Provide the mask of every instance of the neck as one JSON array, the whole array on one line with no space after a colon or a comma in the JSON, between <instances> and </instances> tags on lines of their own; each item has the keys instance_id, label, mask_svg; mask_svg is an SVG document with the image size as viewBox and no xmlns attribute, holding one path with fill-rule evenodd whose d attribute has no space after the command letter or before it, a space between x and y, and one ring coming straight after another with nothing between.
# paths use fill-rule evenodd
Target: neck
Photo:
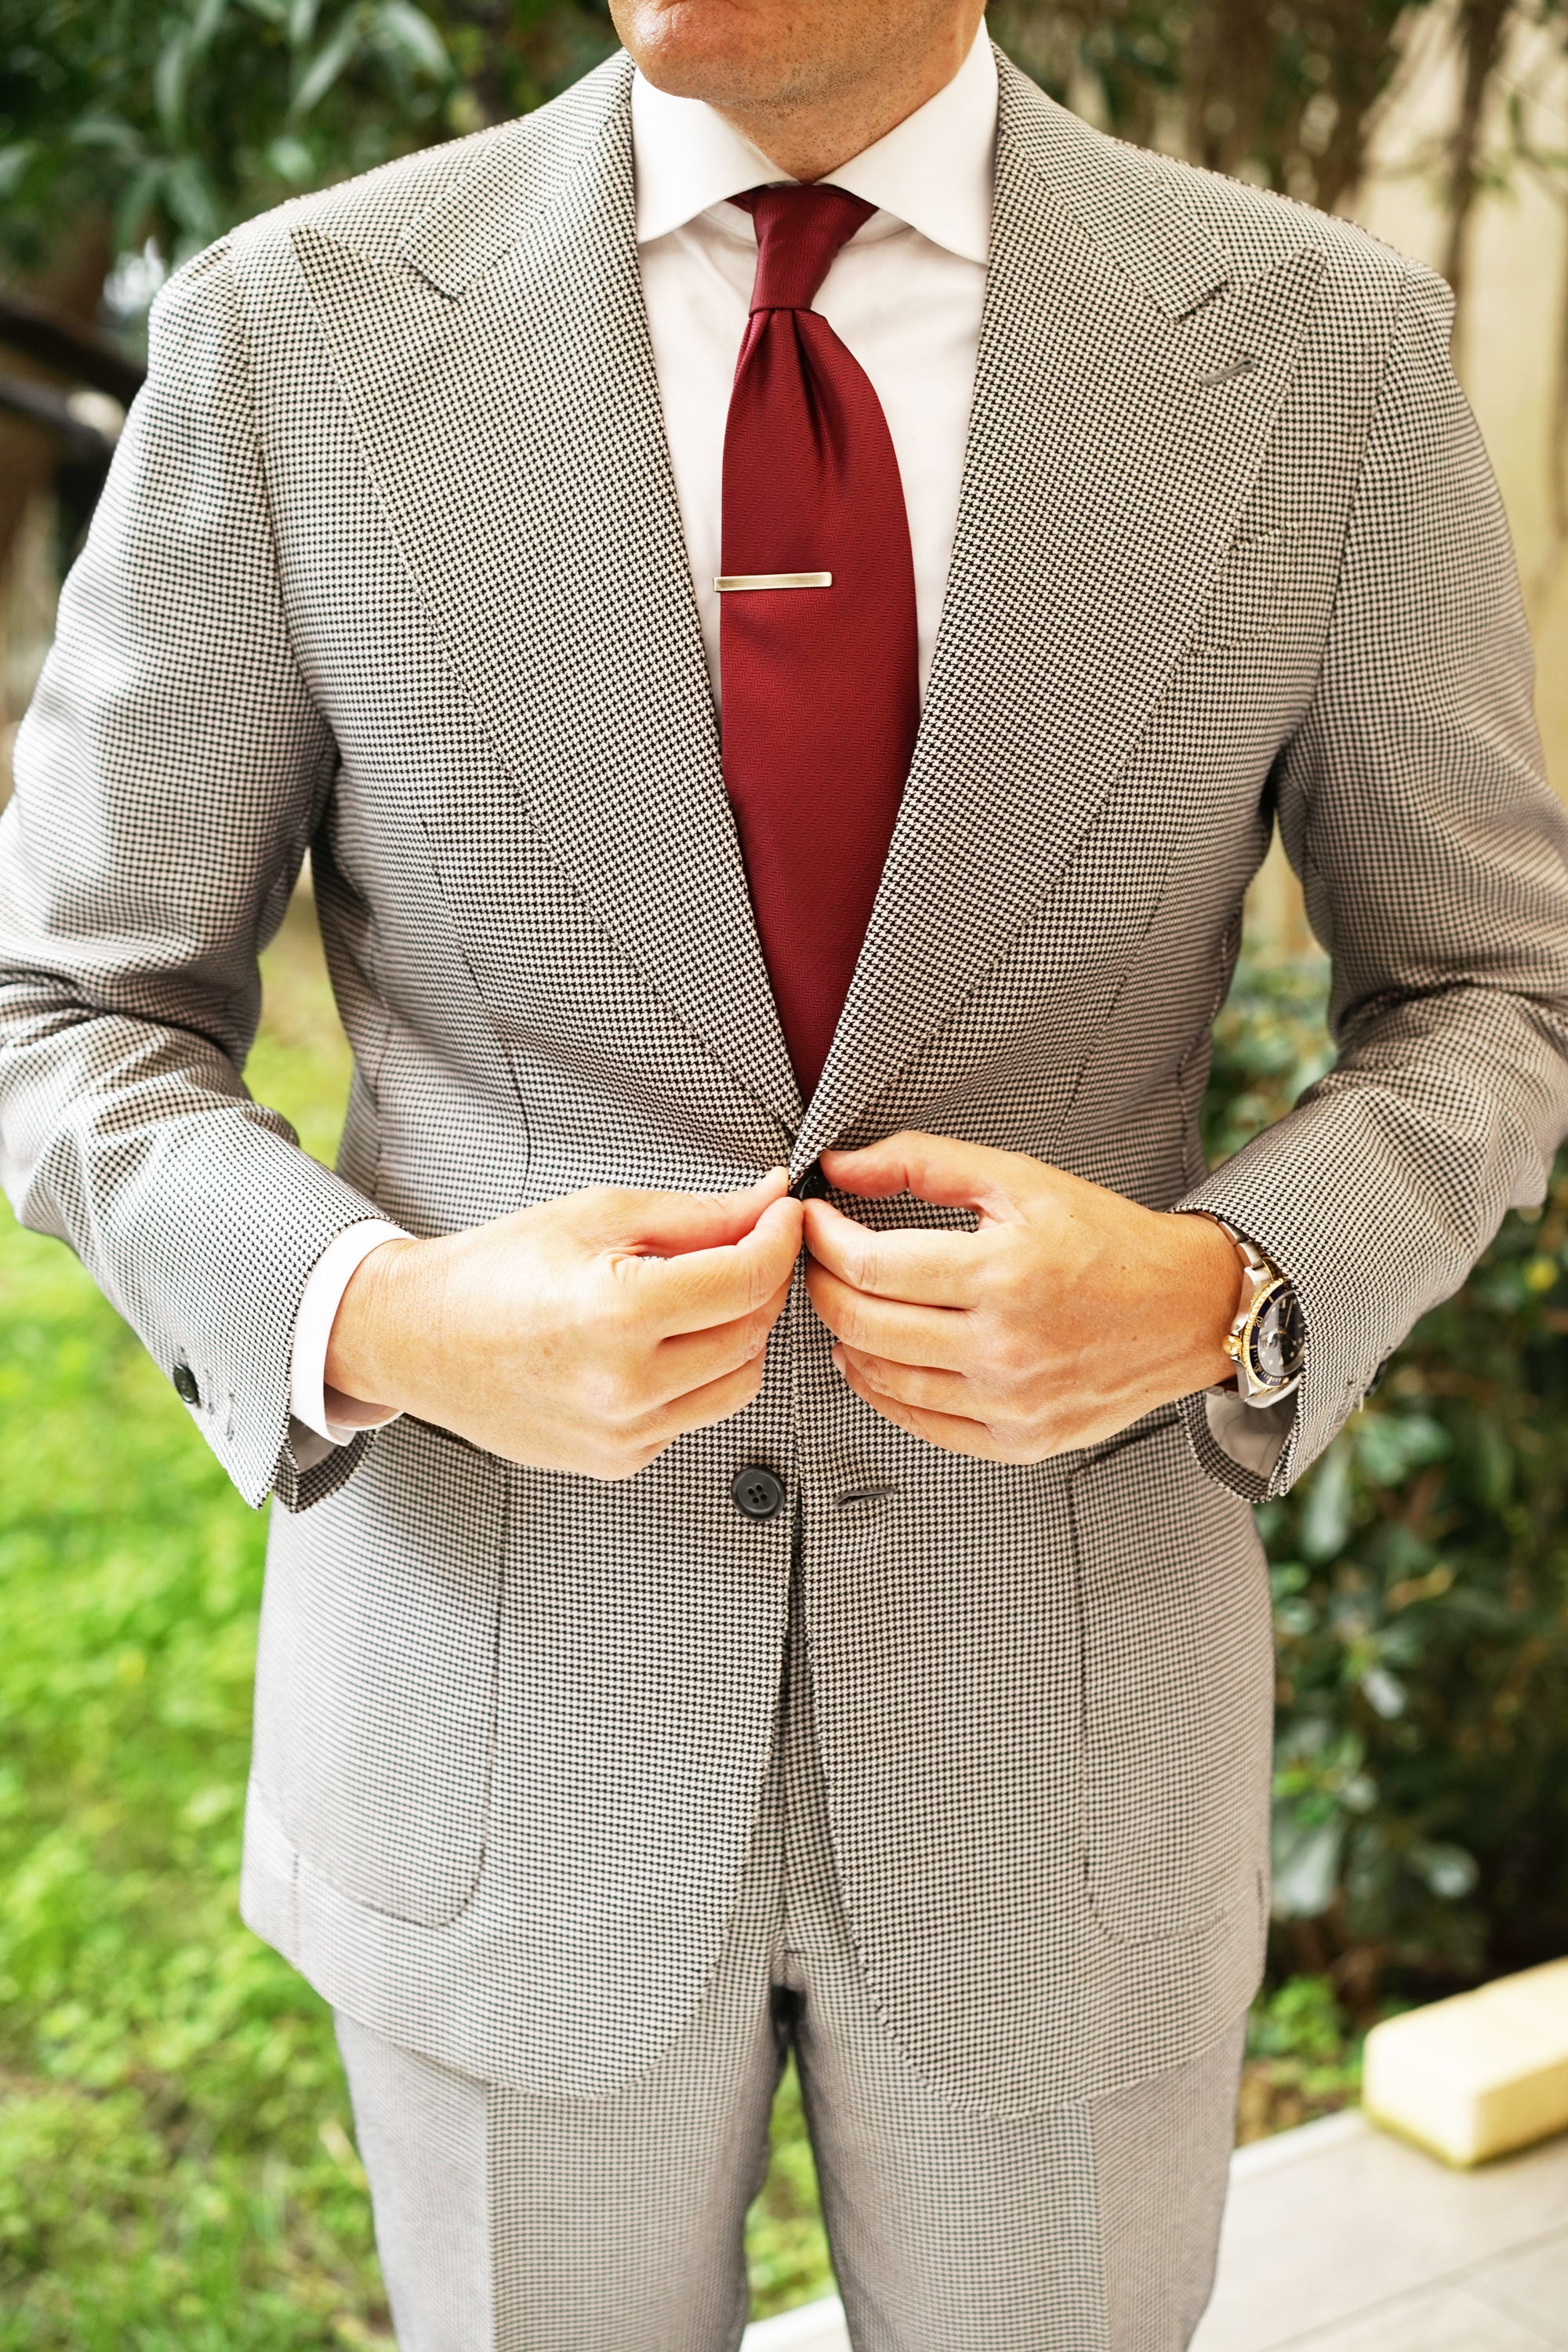
<instances>
[{"instance_id":1,"label":"neck","mask_svg":"<svg viewBox=\"0 0 1568 2352\"><path fill-rule=\"evenodd\" d=\"M750 105L715 102L715 110L785 175L803 184L817 181L876 143L946 87L956 77L969 52L984 10L979 0L971 12L944 26L942 39L892 72L886 60L861 79L847 79L833 89L796 102Z\"/></svg>"}]
</instances>

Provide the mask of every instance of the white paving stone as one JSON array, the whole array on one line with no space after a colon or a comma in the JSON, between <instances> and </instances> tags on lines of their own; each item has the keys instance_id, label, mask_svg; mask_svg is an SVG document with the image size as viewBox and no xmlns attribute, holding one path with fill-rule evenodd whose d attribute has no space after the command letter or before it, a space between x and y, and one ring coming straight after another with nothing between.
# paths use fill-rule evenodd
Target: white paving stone
<instances>
[{"instance_id":1,"label":"white paving stone","mask_svg":"<svg viewBox=\"0 0 1568 2352\"><path fill-rule=\"evenodd\" d=\"M1468 2281L1469 2292L1542 2333L1558 2352L1568 2352L1568 2229L1566 2225L1559 2234L1536 2245L1482 2266Z\"/></svg>"},{"instance_id":2,"label":"white paving stone","mask_svg":"<svg viewBox=\"0 0 1568 2352\"><path fill-rule=\"evenodd\" d=\"M1460 2290L1441 2288L1386 2305L1344 2325L1294 2339L1300 2352L1550 2352L1549 2341Z\"/></svg>"},{"instance_id":3,"label":"white paving stone","mask_svg":"<svg viewBox=\"0 0 1568 2352\"><path fill-rule=\"evenodd\" d=\"M848 2352L848 2340L844 2325L842 2305L837 2298L826 2298L752 2325L742 2338L742 2352Z\"/></svg>"},{"instance_id":4,"label":"white paving stone","mask_svg":"<svg viewBox=\"0 0 1568 2352\"><path fill-rule=\"evenodd\" d=\"M1533 2352L1554 2338L1542 2335L1524 2296L1496 2302L1493 2266L1555 2237L1568 2225L1568 2139L1461 2173L1351 2116L1266 2142L1267 2157L1245 2149L1236 2159L1215 2297L1195 2337L1192 2352L1280 2352L1298 2346L1342 2352L1363 2338L1342 2331L1364 2322L1375 2330L1365 2341L1391 2352L1394 2339L1376 2337L1403 2303L1443 2288L1477 2305L1491 2332L1476 2336L1476 2352Z\"/></svg>"}]
</instances>

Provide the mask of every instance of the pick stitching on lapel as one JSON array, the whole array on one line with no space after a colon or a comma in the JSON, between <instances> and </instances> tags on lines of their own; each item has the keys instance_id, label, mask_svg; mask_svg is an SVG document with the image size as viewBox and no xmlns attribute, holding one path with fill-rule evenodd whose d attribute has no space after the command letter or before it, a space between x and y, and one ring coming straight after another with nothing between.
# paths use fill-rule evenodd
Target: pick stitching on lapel
<instances>
[{"instance_id":1,"label":"pick stitching on lapel","mask_svg":"<svg viewBox=\"0 0 1568 2352\"><path fill-rule=\"evenodd\" d=\"M1224 256L1146 163L1129 165L1004 60L991 264L958 525L938 645L912 768L873 915L832 1050L795 1146L801 1169L837 1139L946 1022L1043 905L1123 772L1220 561L1259 463L1321 288L1321 262L1306 250L1238 286ZM1240 352L1258 362L1207 387L1197 380Z\"/></svg>"},{"instance_id":2,"label":"pick stitching on lapel","mask_svg":"<svg viewBox=\"0 0 1568 2352\"><path fill-rule=\"evenodd\" d=\"M629 60L618 59L578 88L557 122L530 118L500 133L468 176L405 235L391 266L306 223L293 230L293 246L332 354L384 512L456 668L513 782L577 889L625 953L707 1046L793 1134L802 1109L761 951L720 762L717 730L652 359L635 241Z\"/></svg>"}]
</instances>

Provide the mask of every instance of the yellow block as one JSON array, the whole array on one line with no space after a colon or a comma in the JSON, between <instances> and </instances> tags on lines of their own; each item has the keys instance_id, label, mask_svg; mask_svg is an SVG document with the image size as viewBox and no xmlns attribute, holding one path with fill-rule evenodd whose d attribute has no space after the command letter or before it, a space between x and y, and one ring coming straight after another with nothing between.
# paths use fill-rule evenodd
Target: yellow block
<instances>
[{"instance_id":1,"label":"yellow block","mask_svg":"<svg viewBox=\"0 0 1568 2352\"><path fill-rule=\"evenodd\" d=\"M1552 1962L1385 2021L1372 2030L1365 2045L1363 2103L1367 2115L1456 2166L1470 2166L1568 2129L1568 1959Z\"/></svg>"}]
</instances>

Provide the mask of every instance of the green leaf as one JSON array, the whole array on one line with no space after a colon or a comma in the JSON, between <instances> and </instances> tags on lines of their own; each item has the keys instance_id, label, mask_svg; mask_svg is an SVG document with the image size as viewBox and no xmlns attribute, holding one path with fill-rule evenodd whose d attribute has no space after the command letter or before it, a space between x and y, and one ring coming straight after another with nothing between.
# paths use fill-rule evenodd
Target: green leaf
<instances>
[{"instance_id":1,"label":"green leaf","mask_svg":"<svg viewBox=\"0 0 1568 2352\"><path fill-rule=\"evenodd\" d=\"M307 116L332 87L364 38L363 21L358 7L346 11L336 28L309 65L296 90L289 110L291 120Z\"/></svg>"},{"instance_id":2,"label":"green leaf","mask_svg":"<svg viewBox=\"0 0 1568 2352\"><path fill-rule=\"evenodd\" d=\"M221 233L222 212L209 173L197 157L187 154L177 159L165 171L163 187L164 199L182 233L177 249L182 259L208 244Z\"/></svg>"},{"instance_id":3,"label":"green leaf","mask_svg":"<svg viewBox=\"0 0 1568 2352\"><path fill-rule=\"evenodd\" d=\"M1247 2041L1248 2055L1256 2057L1292 2057L1322 2064L1342 2060L1351 2036L1331 1980L1321 1976L1300 1976L1289 1979L1270 1995L1260 1998L1250 2018Z\"/></svg>"},{"instance_id":4,"label":"green leaf","mask_svg":"<svg viewBox=\"0 0 1568 2352\"><path fill-rule=\"evenodd\" d=\"M1394 1720L1405 1713L1407 1702L1405 1690L1397 1678L1383 1665L1373 1664L1363 1675L1361 1685L1364 1696L1379 1716L1387 1720Z\"/></svg>"},{"instance_id":5,"label":"green leaf","mask_svg":"<svg viewBox=\"0 0 1568 2352\"><path fill-rule=\"evenodd\" d=\"M1417 1840L1406 1851L1406 1860L1425 1885L1434 1894L1448 1903L1461 1900L1474 1891L1479 1880L1479 1868L1475 1857L1461 1846Z\"/></svg>"},{"instance_id":6,"label":"green leaf","mask_svg":"<svg viewBox=\"0 0 1568 2352\"><path fill-rule=\"evenodd\" d=\"M294 185L308 185L314 176L316 167L313 151L302 140L289 134L282 134L272 142L266 152L268 164L279 178Z\"/></svg>"},{"instance_id":7,"label":"green leaf","mask_svg":"<svg viewBox=\"0 0 1568 2352\"><path fill-rule=\"evenodd\" d=\"M1310 1475L1300 1522L1300 1546L1310 1560L1327 1560L1342 1550L1349 1534L1352 1509L1351 1450L1342 1436L1333 1444Z\"/></svg>"},{"instance_id":8,"label":"green leaf","mask_svg":"<svg viewBox=\"0 0 1568 2352\"><path fill-rule=\"evenodd\" d=\"M150 160L125 184L114 215L115 241L121 249L129 249L136 244L151 216L161 204L167 170L161 161Z\"/></svg>"},{"instance_id":9,"label":"green leaf","mask_svg":"<svg viewBox=\"0 0 1568 2352\"><path fill-rule=\"evenodd\" d=\"M380 46L413 68L437 81L446 81L452 73L450 61L439 34L428 17L409 0L384 0L374 18L374 33Z\"/></svg>"},{"instance_id":10,"label":"green leaf","mask_svg":"<svg viewBox=\"0 0 1568 2352\"><path fill-rule=\"evenodd\" d=\"M139 130L120 117L90 110L79 116L72 125L70 135L73 143L87 148L100 148L114 152L125 166L139 166L146 155L145 142Z\"/></svg>"},{"instance_id":11,"label":"green leaf","mask_svg":"<svg viewBox=\"0 0 1568 2352\"><path fill-rule=\"evenodd\" d=\"M1427 1414L1372 1410L1363 1414L1355 1427L1354 1445L1359 1468L1373 1484L1383 1486L1397 1486L1417 1466L1441 1459L1452 1449L1448 1433Z\"/></svg>"},{"instance_id":12,"label":"green leaf","mask_svg":"<svg viewBox=\"0 0 1568 2352\"><path fill-rule=\"evenodd\" d=\"M1507 1434L1493 1414L1481 1411L1470 1418L1468 1452L1478 1493L1486 1507L1499 1512L1505 1506L1512 1491L1516 1460Z\"/></svg>"},{"instance_id":13,"label":"green leaf","mask_svg":"<svg viewBox=\"0 0 1568 2352\"><path fill-rule=\"evenodd\" d=\"M0 203L10 197L19 184L38 151L36 142L24 140L0 149Z\"/></svg>"},{"instance_id":14,"label":"green leaf","mask_svg":"<svg viewBox=\"0 0 1568 2352\"><path fill-rule=\"evenodd\" d=\"M228 11L228 0L201 0L191 26L190 39L193 57L200 55L209 48Z\"/></svg>"},{"instance_id":15,"label":"green leaf","mask_svg":"<svg viewBox=\"0 0 1568 2352\"><path fill-rule=\"evenodd\" d=\"M182 26L164 43L154 65L153 87L156 115L164 136L171 143L178 142L183 127L185 85L190 56L190 28Z\"/></svg>"},{"instance_id":16,"label":"green leaf","mask_svg":"<svg viewBox=\"0 0 1568 2352\"><path fill-rule=\"evenodd\" d=\"M1338 1820L1311 1823L1277 1816L1274 1827L1272 1905L1277 1917L1318 1917L1328 1908L1336 1889L1343 1834Z\"/></svg>"}]
</instances>

